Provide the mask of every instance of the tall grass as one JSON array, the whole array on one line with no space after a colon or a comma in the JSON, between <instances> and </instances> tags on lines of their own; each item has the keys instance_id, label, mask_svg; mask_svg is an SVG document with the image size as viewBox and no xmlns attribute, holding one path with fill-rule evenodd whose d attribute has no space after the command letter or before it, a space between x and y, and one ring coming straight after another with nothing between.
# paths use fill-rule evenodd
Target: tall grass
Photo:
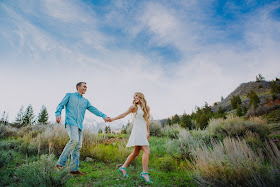
<instances>
[{"instance_id":1,"label":"tall grass","mask_svg":"<svg viewBox=\"0 0 280 187\"><path fill-rule=\"evenodd\" d=\"M212 141L212 148L211 148L205 144L196 148L191 150L195 162L193 168L195 172L197 181L200 185L205 186L209 185L210 186L276 186L280 178L279 171L280 167L279 162L279 157L280 151L273 142L266 142L265 152L269 153L266 158L261 151L255 153L244 140L226 137L223 141Z\"/></svg>"}]
</instances>

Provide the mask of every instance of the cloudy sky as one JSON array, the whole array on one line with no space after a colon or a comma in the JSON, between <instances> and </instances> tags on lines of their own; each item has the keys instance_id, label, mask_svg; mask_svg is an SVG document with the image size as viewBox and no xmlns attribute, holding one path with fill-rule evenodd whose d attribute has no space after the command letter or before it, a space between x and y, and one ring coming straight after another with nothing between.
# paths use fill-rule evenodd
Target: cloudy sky
<instances>
[{"instance_id":1,"label":"cloudy sky","mask_svg":"<svg viewBox=\"0 0 280 187\"><path fill-rule=\"evenodd\" d=\"M268 81L280 76L280 0L244 0L240 1L226 0L126 0L14 0L0 0L0 79L1 83L0 114L4 111L9 112L9 121L13 121L22 104L25 108L31 103L37 116L42 105L46 106L50 115L50 120L54 121L55 108L67 92L75 92L75 84L80 81L85 81L88 85L88 90L85 96L95 106L103 112L110 116L115 116L123 112L131 105L133 93L137 91L143 92L151 108L151 113L154 119L165 118L175 114L191 113L195 106L203 106L205 101L211 104L220 100L221 96L225 97L243 82L255 81L255 75L262 74ZM88 112L86 117L101 120Z\"/></svg>"}]
</instances>

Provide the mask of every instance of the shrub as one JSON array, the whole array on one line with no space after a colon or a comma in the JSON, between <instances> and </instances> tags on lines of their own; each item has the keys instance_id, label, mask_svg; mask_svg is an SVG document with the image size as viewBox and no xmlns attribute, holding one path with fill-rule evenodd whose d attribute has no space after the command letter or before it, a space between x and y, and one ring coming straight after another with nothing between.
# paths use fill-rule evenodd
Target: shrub
<instances>
[{"instance_id":1,"label":"shrub","mask_svg":"<svg viewBox=\"0 0 280 187\"><path fill-rule=\"evenodd\" d=\"M179 135L179 132L183 130L185 130L185 129L181 127L177 124L172 125L174 126L170 126L166 125L163 129L162 134L169 137L169 138L174 139L178 139Z\"/></svg>"},{"instance_id":2,"label":"shrub","mask_svg":"<svg viewBox=\"0 0 280 187\"><path fill-rule=\"evenodd\" d=\"M193 168L196 176L195 179L201 186L277 186L279 179L279 166L280 168L279 160L280 152L276 145L271 142L267 143L266 150L269 154L268 155L269 165L265 163L264 155L260 152L257 154L248 146L244 140L229 138L225 138L222 143L213 141L211 150L206 144L191 150L195 161Z\"/></svg>"},{"instance_id":3,"label":"shrub","mask_svg":"<svg viewBox=\"0 0 280 187\"><path fill-rule=\"evenodd\" d=\"M190 159L192 158L191 151L192 148L198 146L200 142L199 140L193 138L189 131L185 130L181 131L180 132L178 138L178 139L171 140L168 145L167 149L170 155L171 155L175 157Z\"/></svg>"},{"instance_id":4,"label":"shrub","mask_svg":"<svg viewBox=\"0 0 280 187\"><path fill-rule=\"evenodd\" d=\"M0 124L0 138L3 138L14 137L18 136L18 133L16 128L5 126L2 124Z\"/></svg>"},{"instance_id":5,"label":"shrub","mask_svg":"<svg viewBox=\"0 0 280 187\"><path fill-rule=\"evenodd\" d=\"M274 103L273 103L269 105L265 105L257 108L256 109L252 107L250 108L246 115L246 118L248 118L252 116L259 116L267 114L275 110L280 109L280 104Z\"/></svg>"},{"instance_id":6,"label":"shrub","mask_svg":"<svg viewBox=\"0 0 280 187\"><path fill-rule=\"evenodd\" d=\"M89 130L85 130L83 133L83 143L81 151L81 157L82 159L87 157L91 157L91 152L92 148L108 139L108 137L104 134L93 133Z\"/></svg>"},{"instance_id":7,"label":"shrub","mask_svg":"<svg viewBox=\"0 0 280 187\"><path fill-rule=\"evenodd\" d=\"M150 136L155 136L160 137L162 135L161 130L161 126L159 122L151 122L149 125Z\"/></svg>"},{"instance_id":8,"label":"shrub","mask_svg":"<svg viewBox=\"0 0 280 187\"><path fill-rule=\"evenodd\" d=\"M168 155L161 158L158 158L156 162L157 162L157 165L158 169L162 170L166 172L172 171L176 169L176 161L170 156Z\"/></svg>"},{"instance_id":9,"label":"shrub","mask_svg":"<svg viewBox=\"0 0 280 187\"><path fill-rule=\"evenodd\" d=\"M42 155L39 161L33 162L29 164L25 164L19 167L16 172L16 176L18 177L20 187L21 186L64 186L71 176L69 174L69 168L66 168L61 171L55 171L54 167L56 163L54 155Z\"/></svg>"},{"instance_id":10,"label":"shrub","mask_svg":"<svg viewBox=\"0 0 280 187\"><path fill-rule=\"evenodd\" d=\"M244 120L243 118L237 117L232 117L232 116L225 119L211 119L209 125L206 130L209 131L210 136L221 140L228 136L231 137L242 137L246 135L246 131L250 131L258 134L259 135L261 139L265 139L267 137L269 133L269 129L266 125L266 121L261 119L257 117L253 118L251 118L248 120Z\"/></svg>"},{"instance_id":11,"label":"shrub","mask_svg":"<svg viewBox=\"0 0 280 187\"><path fill-rule=\"evenodd\" d=\"M45 131L40 134L35 138L33 138L30 140L29 141L27 137L23 137L25 141L35 145L37 146L38 152L45 154L50 154L52 153L56 155L57 156L59 156L63 150L65 146L68 142L69 141L69 137L66 130L64 126L58 125L49 125L46 129Z\"/></svg>"},{"instance_id":12,"label":"shrub","mask_svg":"<svg viewBox=\"0 0 280 187\"><path fill-rule=\"evenodd\" d=\"M1 168L5 166L9 165L10 161L14 160L13 159L14 151L10 150L8 151L1 150L0 153L0 168Z\"/></svg>"}]
</instances>

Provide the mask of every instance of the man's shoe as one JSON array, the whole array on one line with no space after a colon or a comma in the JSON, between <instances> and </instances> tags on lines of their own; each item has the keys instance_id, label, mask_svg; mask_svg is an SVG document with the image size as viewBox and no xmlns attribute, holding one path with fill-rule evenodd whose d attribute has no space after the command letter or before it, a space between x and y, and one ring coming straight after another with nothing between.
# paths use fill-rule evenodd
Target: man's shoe
<instances>
[{"instance_id":1,"label":"man's shoe","mask_svg":"<svg viewBox=\"0 0 280 187\"><path fill-rule=\"evenodd\" d=\"M55 165L57 166L55 166L57 171L60 171L60 169L64 169L64 167L58 164Z\"/></svg>"},{"instance_id":2,"label":"man's shoe","mask_svg":"<svg viewBox=\"0 0 280 187\"><path fill-rule=\"evenodd\" d=\"M70 174L72 174L74 176L78 175L82 175L82 176L86 174L82 172L78 170L79 171L71 171Z\"/></svg>"}]
</instances>

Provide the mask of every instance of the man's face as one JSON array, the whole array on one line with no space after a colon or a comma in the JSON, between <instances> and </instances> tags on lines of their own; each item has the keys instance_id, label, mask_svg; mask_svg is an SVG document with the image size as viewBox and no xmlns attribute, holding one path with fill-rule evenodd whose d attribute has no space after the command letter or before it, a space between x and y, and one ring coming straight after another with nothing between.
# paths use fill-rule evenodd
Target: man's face
<instances>
[{"instance_id":1,"label":"man's face","mask_svg":"<svg viewBox=\"0 0 280 187\"><path fill-rule=\"evenodd\" d=\"M78 92L84 94L85 94L87 90L87 86L86 83L82 83L82 85L80 86L78 86Z\"/></svg>"}]
</instances>

